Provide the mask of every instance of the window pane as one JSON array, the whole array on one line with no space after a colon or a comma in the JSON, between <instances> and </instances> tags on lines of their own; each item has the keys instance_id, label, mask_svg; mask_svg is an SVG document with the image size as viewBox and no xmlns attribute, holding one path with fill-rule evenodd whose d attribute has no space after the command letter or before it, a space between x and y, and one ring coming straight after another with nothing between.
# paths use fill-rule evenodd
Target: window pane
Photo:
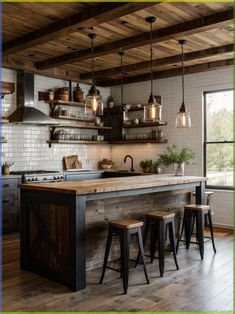
<instances>
[{"instance_id":1,"label":"window pane","mask_svg":"<svg viewBox=\"0 0 235 314\"><path fill-rule=\"evenodd\" d=\"M233 91L219 91L221 92L206 93L206 100L207 122L207 141L226 141L224 140L230 141L232 140L233 132Z\"/></svg>"},{"instance_id":2,"label":"window pane","mask_svg":"<svg viewBox=\"0 0 235 314\"><path fill-rule=\"evenodd\" d=\"M206 175L208 178L207 185L214 185L225 186L229 187L233 186L233 162L232 158L233 154L233 144L206 144L207 149L206 150L207 158L206 165L207 171Z\"/></svg>"}]
</instances>

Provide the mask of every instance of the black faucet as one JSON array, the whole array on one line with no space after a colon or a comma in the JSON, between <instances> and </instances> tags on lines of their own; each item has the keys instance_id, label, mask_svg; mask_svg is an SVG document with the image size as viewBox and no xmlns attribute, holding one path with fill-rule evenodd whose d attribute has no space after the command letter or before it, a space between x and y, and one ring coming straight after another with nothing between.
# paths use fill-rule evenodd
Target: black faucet
<instances>
[{"instance_id":1,"label":"black faucet","mask_svg":"<svg viewBox=\"0 0 235 314\"><path fill-rule=\"evenodd\" d=\"M124 162L125 164L128 157L131 159L131 167L130 172L135 172L134 168L133 167L133 157L130 155L126 155L124 158Z\"/></svg>"}]
</instances>

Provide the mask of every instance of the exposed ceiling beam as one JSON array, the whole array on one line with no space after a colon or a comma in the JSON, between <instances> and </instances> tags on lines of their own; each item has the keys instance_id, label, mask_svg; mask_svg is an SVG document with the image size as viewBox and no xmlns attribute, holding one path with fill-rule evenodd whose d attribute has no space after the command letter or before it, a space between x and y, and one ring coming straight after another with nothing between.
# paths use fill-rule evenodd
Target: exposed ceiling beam
<instances>
[{"instance_id":1,"label":"exposed ceiling beam","mask_svg":"<svg viewBox=\"0 0 235 314\"><path fill-rule=\"evenodd\" d=\"M222 60L211 62L187 66L184 68L185 74L191 74L201 72L218 69L219 68L233 65L233 59L225 59L227 60ZM182 70L180 66L179 68L156 72L153 72L153 78L156 79L160 79L170 77L178 76L182 74ZM151 80L150 79L150 74L148 73L146 74L140 74L142 75L128 77L124 77L124 82L125 84ZM102 86L111 86L120 85L121 83L120 79L113 79L115 80L97 81L97 85Z\"/></svg>"},{"instance_id":2,"label":"exposed ceiling beam","mask_svg":"<svg viewBox=\"0 0 235 314\"><path fill-rule=\"evenodd\" d=\"M209 57L228 53L233 52L233 44L229 44L227 45L210 48L203 50L195 51L184 54L184 59L186 62L200 59ZM137 63L126 65L122 68L120 67L110 68L103 70L93 72L96 79L102 77L108 77L113 75L117 75L121 73L122 69L124 73L132 72L144 69L147 69L151 67L151 61L145 61ZM153 60L153 67L168 65L181 62L181 54L177 55L171 56ZM87 80L91 78L91 72L80 73L80 80Z\"/></svg>"},{"instance_id":3,"label":"exposed ceiling beam","mask_svg":"<svg viewBox=\"0 0 235 314\"><path fill-rule=\"evenodd\" d=\"M102 3L69 17L56 22L52 24L5 43L2 46L2 55L5 56L16 53L22 50L53 40L57 38L73 32L98 25L109 21L116 18L127 15L150 6L152 6L157 3L139 3L141 2L133 3L134 2L128 3Z\"/></svg>"},{"instance_id":4,"label":"exposed ceiling beam","mask_svg":"<svg viewBox=\"0 0 235 314\"><path fill-rule=\"evenodd\" d=\"M233 19L233 9L228 10L211 15L195 19L190 21L175 25L165 28L153 31L153 42L162 42L168 40L177 38L188 35L193 34L207 30L212 29L221 25L225 22ZM138 47L143 46L149 44L149 32L145 32L134 36L101 45L94 48L94 57L99 57L108 54L116 52L121 48L125 49L129 49ZM70 53L56 57L55 57L36 63L36 67L39 69L45 69L70 63L79 61L90 58L90 49L87 49L79 51Z\"/></svg>"},{"instance_id":5,"label":"exposed ceiling beam","mask_svg":"<svg viewBox=\"0 0 235 314\"><path fill-rule=\"evenodd\" d=\"M37 70L34 65L33 61L28 61L12 57L13 56L7 56L9 57L5 57L2 61L2 67L17 70L21 70L30 72L41 75L60 79L65 80L69 80L77 82L79 82L79 72L71 70L67 70L62 68L56 68L44 70Z\"/></svg>"}]
</instances>

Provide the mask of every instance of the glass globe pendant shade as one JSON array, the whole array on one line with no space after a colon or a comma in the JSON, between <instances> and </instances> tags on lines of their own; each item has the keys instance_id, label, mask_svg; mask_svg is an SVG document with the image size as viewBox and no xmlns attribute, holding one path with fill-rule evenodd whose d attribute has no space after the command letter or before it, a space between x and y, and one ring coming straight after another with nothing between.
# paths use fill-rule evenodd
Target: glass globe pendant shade
<instances>
[{"instance_id":1,"label":"glass globe pendant shade","mask_svg":"<svg viewBox=\"0 0 235 314\"><path fill-rule=\"evenodd\" d=\"M102 98L100 94L99 89L98 91L94 85L92 85L92 86L88 93L86 97L86 109L90 108L91 109L93 114L98 115L103 115L103 103Z\"/></svg>"},{"instance_id":2,"label":"glass globe pendant shade","mask_svg":"<svg viewBox=\"0 0 235 314\"><path fill-rule=\"evenodd\" d=\"M182 104L179 111L176 116L175 127L178 128L190 128L191 126L191 121L190 114L186 109L184 104Z\"/></svg>"},{"instance_id":3,"label":"glass globe pendant shade","mask_svg":"<svg viewBox=\"0 0 235 314\"><path fill-rule=\"evenodd\" d=\"M162 106L155 101L157 100L153 97L152 93L149 98L148 102L145 106L144 104L144 121L147 122L160 122L162 117Z\"/></svg>"}]
</instances>

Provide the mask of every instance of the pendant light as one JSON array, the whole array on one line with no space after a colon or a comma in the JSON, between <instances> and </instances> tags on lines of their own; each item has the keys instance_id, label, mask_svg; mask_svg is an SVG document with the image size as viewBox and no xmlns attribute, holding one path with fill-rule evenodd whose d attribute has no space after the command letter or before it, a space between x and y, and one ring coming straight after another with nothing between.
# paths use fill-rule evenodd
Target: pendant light
<instances>
[{"instance_id":1,"label":"pendant light","mask_svg":"<svg viewBox=\"0 0 235 314\"><path fill-rule=\"evenodd\" d=\"M176 128L190 128L191 126L191 121L190 114L187 110L185 106L184 99L184 44L186 44L186 40L182 39L178 41L181 46L181 54L182 72L182 103L179 112L177 113L176 120L175 124Z\"/></svg>"},{"instance_id":2,"label":"pendant light","mask_svg":"<svg viewBox=\"0 0 235 314\"><path fill-rule=\"evenodd\" d=\"M152 34L152 24L156 21L156 17L152 16L146 18L146 22L150 24L150 58L151 74L150 78L151 84L151 93L149 97L148 102L144 107L144 121L149 122L160 122L161 120L161 112L162 108L160 104L157 103L155 98L153 95L153 70L152 65L153 53Z\"/></svg>"},{"instance_id":3,"label":"pendant light","mask_svg":"<svg viewBox=\"0 0 235 314\"><path fill-rule=\"evenodd\" d=\"M92 81L92 85L90 89L86 98L86 105L90 106L92 110L93 114L98 115L103 115L103 104L101 96L99 91L96 87L95 85L94 74L94 39L96 38L96 34L92 33L91 33L87 35L90 38L91 42L91 56L92 62L91 66L92 78L91 76Z\"/></svg>"},{"instance_id":4,"label":"pendant light","mask_svg":"<svg viewBox=\"0 0 235 314\"><path fill-rule=\"evenodd\" d=\"M121 73L121 106L123 106L123 79L124 75L123 70L123 61L124 51L125 50L121 49L120 50L118 53L120 57L120 61Z\"/></svg>"}]
</instances>

